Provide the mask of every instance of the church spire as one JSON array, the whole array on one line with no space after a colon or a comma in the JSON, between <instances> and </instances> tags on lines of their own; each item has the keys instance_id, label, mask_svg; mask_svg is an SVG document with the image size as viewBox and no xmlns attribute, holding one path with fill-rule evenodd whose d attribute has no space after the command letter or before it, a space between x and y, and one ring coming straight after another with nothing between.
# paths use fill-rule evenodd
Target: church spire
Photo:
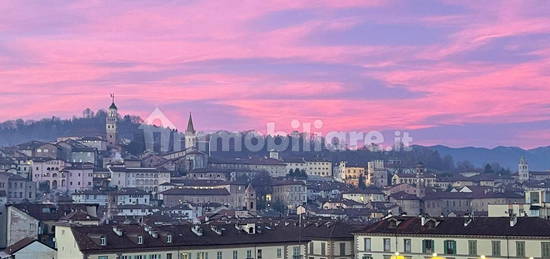
<instances>
[{"instance_id":1,"label":"church spire","mask_svg":"<svg viewBox=\"0 0 550 259\"><path fill-rule=\"evenodd\" d=\"M186 131L186 133L190 133L194 134L195 132L195 130L193 125L192 116L190 112L189 116L188 123Z\"/></svg>"},{"instance_id":2,"label":"church spire","mask_svg":"<svg viewBox=\"0 0 550 259\"><path fill-rule=\"evenodd\" d=\"M524 156L522 155L520 158L520 164L527 164L527 162Z\"/></svg>"},{"instance_id":3,"label":"church spire","mask_svg":"<svg viewBox=\"0 0 550 259\"><path fill-rule=\"evenodd\" d=\"M115 97L114 93L111 93L110 96L112 100L112 104L110 105L109 109L112 109L117 110L117 106L115 104Z\"/></svg>"}]
</instances>

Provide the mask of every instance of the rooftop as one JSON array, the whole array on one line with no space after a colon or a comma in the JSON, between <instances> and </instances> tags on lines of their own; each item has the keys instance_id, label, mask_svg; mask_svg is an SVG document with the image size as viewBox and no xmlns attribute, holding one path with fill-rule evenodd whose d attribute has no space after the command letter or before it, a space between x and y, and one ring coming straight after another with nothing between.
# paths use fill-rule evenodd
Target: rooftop
<instances>
[{"instance_id":1,"label":"rooftop","mask_svg":"<svg viewBox=\"0 0 550 259\"><path fill-rule=\"evenodd\" d=\"M223 196L230 195L229 191L225 188L204 189L186 188L174 188L169 190L162 192L163 195L180 195L201 196Z\"/></svg>"},{"instance_id":2,"label":"rooftop","mask_svg":"<svg viewBox=\"0 0 550 259\"><path fill-rule=\"evenodd\" d=\"M421 217L392 217L368 226L355 233L361 233L401 235L424 235L435 236L439 235L454 236L512 236L535 237L550 237L550 221L541 218L533 217L523 217L517 218L517 223L511 227L511 219L508 217L476 217L472 218L456 217L434 218L425 218L425 223L423 226Z\"/></svg>"},{"instance_id":3,"label":"rooftop","mask_svg":"<svg viewBox=\"0 0 550 259\"><path fill-rule=\"evenodd\" d=\"M245 225L241 228L238 224L207 224L200 225L184 224L182 225L172 225L151 227L136 225L111 225L89 226L72 226L71 229L80 250L88 253L131 250L133 251L157 249L172 249L175 247L188 247L226 245L263 244L274 243L308 241L307 238L292 234L298 232L300 227L295 224L283 224L276 226L273 224L265 224ZM105 237L106 241L106 245L100 245L100 237ZM249 228L253 228L256 232L253 234L248 233ZM142 237L142 245L138 241L138 236ZM168 242L168 236L170 236L171 242ZM116 233L113 228L116 228Z\"/></svg>"}]
</instances>

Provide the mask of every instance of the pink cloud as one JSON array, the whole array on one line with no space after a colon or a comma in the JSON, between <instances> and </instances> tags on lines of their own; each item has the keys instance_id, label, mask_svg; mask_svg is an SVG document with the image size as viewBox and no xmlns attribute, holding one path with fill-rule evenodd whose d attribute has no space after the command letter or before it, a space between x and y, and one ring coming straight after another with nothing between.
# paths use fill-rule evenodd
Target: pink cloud
<instances>
[{"instance_id":1,"label":"pink cloud","mask_svg":"<svg viewBox=\"0 0 550 259\"><path fill-rule=\"evenodd\" d=\"M428 14L396 8L405 3L398 1L245 1L238 4L226 1L193 1L186 4L137 1L133 3L93 1L77 1L55 6L32 5L33 9L26 8L30 3L11 1L1 3L0 36L9 40L0 44L0 100L4 105L0 109L0 119L49 117L53 114L70 117L87 107L98 109L108 104L108 93L116 92L124 112L146 115L149 108L159 106L177 107L191 103L219 105L244 121L240 128L263 128L266 122L274 121L287 127L293 118L303 121L324 120L326 130L397 129L421 129L446 125L461 125L471 123L516 123L550 119L548 106L550 51L541 44L527 51L538 59L515 63L454 60L453 56L479 49L499 39L550 34L550 18L532 13L537 4L525 2L509 2L495 9L493 3L459 2L465 8L454 13ZM444 29L441 39L425 44L346 44L327 44L309 41L308 36L319 31L338 31L355 40L354 28L367 24L409 24L428 29ZM273 13L297 10L310 11L312 16L294 21L291 15L275 29L263 30L254 27L255 22ZM404 97L378 97L377 92L395 90L410 93ZM521 45L510 44L505 51L521 51ZM392 9L389 17L377 15ZM223 121L217 127L224 128Z\"/></svg>"}]
</instances>

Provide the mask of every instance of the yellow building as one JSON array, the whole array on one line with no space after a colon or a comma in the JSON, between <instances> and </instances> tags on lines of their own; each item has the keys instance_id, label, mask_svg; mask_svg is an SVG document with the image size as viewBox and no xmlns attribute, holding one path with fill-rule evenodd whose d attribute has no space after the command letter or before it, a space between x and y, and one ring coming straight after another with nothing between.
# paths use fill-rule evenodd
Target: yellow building
<instances>
[{"instance_id":1,"label":"yellow building","mask_svg":"<svg viewBox=\"0 0 550 259\"><path fill-rule=\"evenodd\" d=\"M361 178L366 185L367 182L366 167L361 166L357 165L351 165L341 161L338 167L338 173L341 180L342 181L348 184L355 185L353 186L358 186L358 185Z\"/></svg>"}]
</instances>

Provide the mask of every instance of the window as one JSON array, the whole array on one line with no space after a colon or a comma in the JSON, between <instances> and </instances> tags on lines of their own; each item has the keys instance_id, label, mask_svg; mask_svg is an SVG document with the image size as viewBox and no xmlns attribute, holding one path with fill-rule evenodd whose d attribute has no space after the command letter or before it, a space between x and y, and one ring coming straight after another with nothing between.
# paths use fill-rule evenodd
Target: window
<instances>
[{"instance_id":1,"label":"window","mask_svg":"<svg viewBox=\"0 0 550 259\"><path fill-rule=\"evenodd\" d=\"M389 252L391 249L391 240L388 238L384 238L383 241L383 248L385 252Z\"/></svg>"},{"instance_id":2,"label":"window","mask_svg":"<svg viewBox=\"0 0 550 259\"><path fill-rule=\"evenodd\" d=\"M246 254L247 252L247 257L245 258L249 259L247 258L252 258L252 251L251 250L247 250Z\"/></svg>"},{"instance_id":3,"label":"window","mask_svg":"<svg viewBox=\"0 0 550 259\"><path fill-rule=\"evenodd\" d=\"M108 256L98 256L98 259L108 259Z\"/></svg>"},{"instance_id":4,"label":"window","mask_svg":"<svg viewBox=\"0 0 550 259\"><path fill-rule=\"evenodd\" d=\"M448 240L444 241L444 253L448 255L452 255L456 254L456 241L452 240Z\"/></svg>"},{"instance_id":5,"label":"window","mask_svg":"<svg viewBox=\"0 0 550 259\"><path fill-rule=\"evenodd\" d=\"M257 252L257 259L262 259L262 249L258 249ZM220 258L222 257L218 258L218 259L222 259Z\"/></svg>"},{"instance_id":6,"label":"window","mask_svg":"<svg viewBox=\"0 0 550 259\"><path fill-rule=\"evenodd\" d=\"M314 242L311 242L309 248L309 252L310 254L314 254Z\"/></svg>"},{"instance_id":7,"label":"window","mask_svg":"<svg viewBox=\"0 0 550 259\"><path fill-rule=\"evenodd\" d=\"M172 255L173 254L169 253L166 255L166 259L172 259Z\"/></svg>"},{"instance_id":8,"label":"window","mask_svg":"<svg viewBox=\"0 0 550 259\"><path fill-rule=\"evenodd\" d=\"M293 247L293 259L299 259L301 258L300 251L300 247Z\"/></svg>"},{"instance_id":9,"label":"window","mask_svg":"<svg viewBox=\"0 0 550 259\"><path fill-rule=\"evenodd\" d=\"M100 245L102 246L106 246L107 243L106 238L107 237L104 236L100 237Z\"/></svg>"},{"instance_id":10,"label":"window","mask_svg":"<svg viewBox=\"0 0 550 259\"><path fill-rule=\"evenodd\" d=\"M550 258L550 242L542 242L541 245L541 254L543 258Z\"/></svg>"},{"instance_id":11,"label":"window","mask_svg":"<svg viewBox=\"0 0 550 259\"><path fill-rule=\"evenodd\" d=\"M238 259L238 251L236 250L234 250L232 254L233 254L233 259Z\"/></svg>"},{"instance_id":12,"label":"window","mask_svg":"<svg viewBox=\"0 0 550 259\"><path fill-rule=\"evenodd\" d=\"M468 253L470 256L477 255L477 241L475 240L469 240L468 243L468 249L469 253Z\"/></svg>"},{"instance_id":13,"label":"window","mask_svg":"<svg viewBox=\"0 0 550 259\"><path fill-rule=\"evenodd\" d=\"M347 244L343 243L340 243L339 246L340 256L344 256L346 254L345 251L346 247L345 245Z\"/></svg>"},{"instance_id":14,"label":"window","mask_svg":"<svg viewBox=\"0 0 550 259\"><path fill-rule=\"evenodd\" d=\"M172 235L167 235L167 243L172 243Z\"/></svg>"},{"instance_id":15,"label":"window","mask_svg":"<svg viewBox=\"0 0 550 259\"><path fill-rule=\"evenodd\" d=\"M321 255L325 255L326 251L326 244L325 243L321 243Z\"/></svg>"},{"instance_id":16,"label":"window","mask_svg":"<svg viewBox=\"0 0 550 259\"><path fill-rule=\"evenodd\" d=\"M404 252L409 253L411 252L411 245L412 243L411 239L405 239L404 242Z\"/></svg>"},{"instance_id":17,"label":"window","mask_svg":"<svg viewBox=\"0 0 550 259\"><path fill-rule=\"evenodd\" d=\"M206 252L197 252L197 259L208 259L208 253Z\"/></svg>"},{"instance_id":18,"label":"window","mask_svg":"<svg viewBox=\"0 0 550 259\"><path fill-rule=\"evenodd\" d=\"M423 240L422 242L422 246L423 250L422 250L424 254L430 254L434 253L434 240Z\"/></svg>"},{"instance_id":19,"label":"window","mask_svg":"<svg viewBox=\"0 0 550 259\"><path fill-rule=\"evenodd\" d=\"M222 259L222 253L223 252L219 251L217 253L217 259Z\"/></svg>"},{"instance_id":20,"label":"window","mask_svg":"<svg viewBox=\"0 0 550 259\"><path fill-rule=\"evenodd\" d=\"M492 243L492 255L495 256L500 256L501 254L501 246L500 241L494 241L490 242Z\"/></svg>"},{"instance_id":21,"label":"window","mask_svg":"<svg viewBox=\"0 0 550 259\"><path fill-rule=\"evenodd\" d=\"M369 238L364 238L364 251L371 251L371 239Z\"/></svg>"},{"instance_id":22,"label":"window","mask_svg":"<svg viewBox=\"0 0 550 259\"><path fill-rule=\"evenodd\" d=\"M277 258L281 258L282 256L282 249L281 248L277 248Z\"/></svg>"},{"instance_id":23,"label":"window","mask_svg":"<svg viewBox=\"0 0 550 259\"><path fill-rule=\"evenodd\" d=\"M540 202L539 193L537 192L531 192L530 196L531 200L531 203L538 203Z\"/></svg>"},{"instance_id":24,"label":"window","mask_svg":"<svg viewBox=\"0 0 550 259\"><path fill-rule=\"evenodd\" d=\"M138 236L138 244L143 244L143 236Z\"/></svg>"},{"instance_id":25,"label":"window","mask_svg":"<svg viewBox=\"0 0 550 259\"><path fill-rule=\"evenodd\" d=\"M516 241L516 253L517 257L525 257L525 242L523 241Z\"/></svg>"}]
</instances>

